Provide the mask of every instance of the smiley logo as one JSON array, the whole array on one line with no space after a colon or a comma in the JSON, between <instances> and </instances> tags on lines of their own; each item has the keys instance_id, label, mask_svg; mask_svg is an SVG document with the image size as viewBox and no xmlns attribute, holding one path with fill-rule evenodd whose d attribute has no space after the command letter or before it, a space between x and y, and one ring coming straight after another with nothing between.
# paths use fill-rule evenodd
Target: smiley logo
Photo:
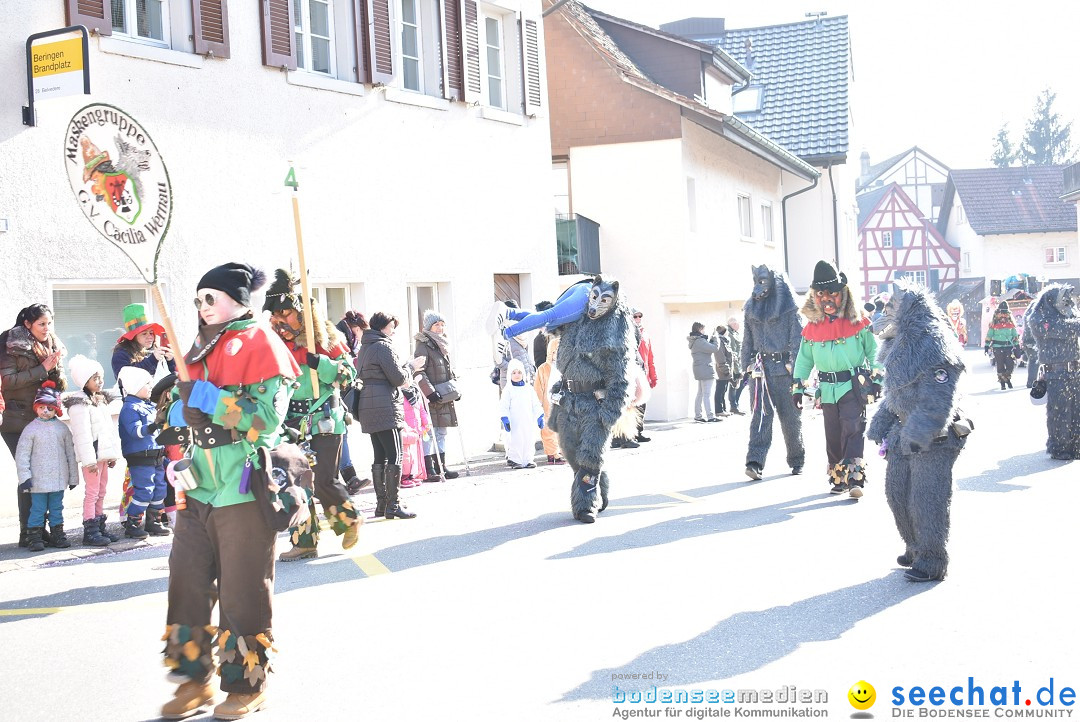
<instances>
[{"instance_id":1,"label":"smiley logo","mask_svg":"<svg viewBox=\"0 0 1080 722\"><path fill-rule=\"evenodd\" d=\"M867 710L872 706L876 700L876 692L873 686L865 681L859 681L849 689L848 696L849 701L854 708L858 710Z\"/></svg>"}]
</instances>

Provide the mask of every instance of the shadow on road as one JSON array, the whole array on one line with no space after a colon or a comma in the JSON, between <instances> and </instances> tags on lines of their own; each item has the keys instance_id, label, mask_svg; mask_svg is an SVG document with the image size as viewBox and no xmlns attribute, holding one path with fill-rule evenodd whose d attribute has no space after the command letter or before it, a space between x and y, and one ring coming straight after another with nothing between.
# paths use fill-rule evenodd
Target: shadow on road
<instances>
[{"instance_id":1,"label":"shadow on road","mask_svg":"<svg viewBox=\"0 0 1080 722\"><path fill-rule=\"evenodd\" d=\"M996 468L986 470L977 475L958 479L956 483L958 489L966 491L991 492L1005 492L1029 489L1029 485L1006 483L1026 476L1032 473L1052 468L1052 462L1048 459L1045 450L1000 460Z\"/></svg>"},{"instance_id":2,"label":"shadow on road","mask_svg":"<svg viewBox=\"0 0 1080 722\"><path fill-rule=\"evenodd\" d=\"M27 609L49 609L128 600L133 597L166 592L168 587L168 577L162 577L109 585L81 587L46 595L2 602L4 610ZM0 624L20 621L28 617L14 615L12 616L0 616Z\"/></svg>"},{"instance_id":3,"label":"shadow on road","mask_svg":"<svg viewBox=\"0 0 1080 722\"><path fill-rule=\"evenodd\" d=\"M693 514L628 531L620 535L596 538L573 549L551 556L551 560L572 558L620 551L632 548L650 547L705 535L748 529L790 520L797 513L823 508L858 503L850 498L828 497L824 499L819 493L762 507L710 514ZM802 505L810 501L818 503Z\"/></svg>"},{"instance_id":4,"label":"shadow on road","mask_svg":"<svg viewBox=\"0 0 1080 722\"><path fill-rule=\"evenodd\" d=\"M563 695L561 702L610 698L612 691L612 674L632 670L655 670L669 675L663 686L672 687L730 678L759 669L793 652L805 643L837 639L860 621L936 586L908 583L898 571L893 574L805 599L786 606L735 614L688 641L652 648L617 668L594 671L587 681ZM638 686L626 689L642 689Z\"/></svg>"}]
</instances>

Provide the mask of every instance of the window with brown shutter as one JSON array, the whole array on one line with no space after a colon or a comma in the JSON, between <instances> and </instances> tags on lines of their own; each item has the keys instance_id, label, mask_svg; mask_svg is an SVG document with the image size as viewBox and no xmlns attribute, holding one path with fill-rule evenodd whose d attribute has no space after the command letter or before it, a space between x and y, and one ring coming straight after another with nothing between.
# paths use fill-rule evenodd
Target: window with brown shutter
<instances>
[{"instance_id":1,"label":"window with brown shutter","mask_svg":"<svg viewBox=\"0 0 1080 722\"><path fill-rule=\"evenodd\" d=\"M372 82L376 84L392 85L393 81L393 48L389 0L367 0L369 7L369 15L371 22L370 31L368 35L370 64L372 71Z\"/></svg>"},{"instance_id":2,"label":"window with brown shutter","mask_svg":"<svg viewBox=\"0 0 1080 722\"><path fill-rule=\"evenodd\" d=\"M481 97L480 46L479 45L478 4L475 0L461 0L462 43L464 100L469 103L479 102Z\"/></svg>"},{"instance_id":3,"label":"window with brown shutter","mask_svg":"<svg viewBox=\"0 0 1080 722\"><path fill-rule=\"evenodd\" d=\"M368 31L369 17L367 0L353 0L356 43L357 77L359 83L371 83L371 68L368 51L369 42L368 37Z\"/></svg>"},{"instance_id":4,"label":"window with brown shutter","mask_svg":"<svg viewBox=\"0 0 1080 722\"><path fill-rule=\"evenodd\" d=\"M106 6L109 0L66 0L67 26L74 26L83 25L92 33L108 36L112 34L112 22Z\"/></svg>"},{"instance_id":5,"label":"window with brown shutter","mask_svg":"<svg viewBox=\"0 0 1080 722\"><path fill-rule=\"evenodd\" d=\"M295 0L261 0L262 6L263 63L268 66L296 70L296 51L293 32L293 4Z\"/></svg>"},{"instance_id":6,"label":"window with brown shutter","mask_svg":"<svg viewBox=\"0 0 1080 722\"><path fill-rule=\"evenodd\" d=\"M534 116L539 110L542 104L541 76L539 50L538 23L533 19L525 19L523 23L523 36L521 45L523 55L524 97L525 115Z\"/></svg>"},{"instance_id":7,"label":"window with brown shutter","mask_svg":"<svg viewBox=\"0 0 1080 722\"><path fill-rule=\"evenodd\" d=\"M461 100L463 96L463 64L460 4L460 0L442 0L441 6L445 38L444 49L447 84L443 95L452 100Z\"/></svg>"},{"instance_id":8,"label":"window with brown shutter","mask_svg":"<svg viewBox=\"0 0 1080 722\"><path fill-rule=\"evenodd\" d=\"M230 58L230 46L229 41L227 0L192 0L194 47L196 54L226 58Z\"/></svg>"}]
</instances>

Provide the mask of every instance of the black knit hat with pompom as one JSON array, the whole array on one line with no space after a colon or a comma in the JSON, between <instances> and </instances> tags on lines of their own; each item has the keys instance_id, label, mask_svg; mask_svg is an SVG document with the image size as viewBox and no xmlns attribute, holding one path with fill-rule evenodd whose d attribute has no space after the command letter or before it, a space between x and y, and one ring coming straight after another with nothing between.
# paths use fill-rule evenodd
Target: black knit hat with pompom
<instances>
[{"instance_id":1,"label":"black knit hat with pompom","mask_svg":"<svg viewBox=\"0 0 1080 722\"><path fill-rule=\"evenodd\" d=\"M248 264L231 262L214 268L207 272L198 283L196 289L212 289L224 292L240 304L246 307L251 307L251 293L261 288L266 283L266 276L264 272Z\"/></svg>"}]
</instances>

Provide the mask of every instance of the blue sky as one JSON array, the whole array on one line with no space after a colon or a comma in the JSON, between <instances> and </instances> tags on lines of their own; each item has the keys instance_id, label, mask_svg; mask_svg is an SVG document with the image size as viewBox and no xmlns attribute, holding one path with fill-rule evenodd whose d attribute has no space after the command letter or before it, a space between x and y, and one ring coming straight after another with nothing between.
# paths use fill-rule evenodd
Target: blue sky
<instances>
[{"instance_id":1,"label":"blue sky","mask_svg":"<svg viewBox=\"0 0 1080 722\"><path fill-rule=\"evenodd\" d=\"M652 26L686 17L724 17L728 27L744 27L802 21L807 11L826 11L830 16L849 15L855 77L851 102L855 127L853 163L864 148L875 163L916 144L952 168L989 167L994 137L1003 122L1009 122L1014 140L1018 141L1038 94L1047 86L1057 93L1055 108L1064 121L1073 121L1073 160L1080 160L1080 49L1080 3L1073 0L1034 0L1006 5L968 0L908 0L900 4L870 0L767 0L730 2L723 0L584 0L592 8Z\"/></svg>"}]
</instances>

